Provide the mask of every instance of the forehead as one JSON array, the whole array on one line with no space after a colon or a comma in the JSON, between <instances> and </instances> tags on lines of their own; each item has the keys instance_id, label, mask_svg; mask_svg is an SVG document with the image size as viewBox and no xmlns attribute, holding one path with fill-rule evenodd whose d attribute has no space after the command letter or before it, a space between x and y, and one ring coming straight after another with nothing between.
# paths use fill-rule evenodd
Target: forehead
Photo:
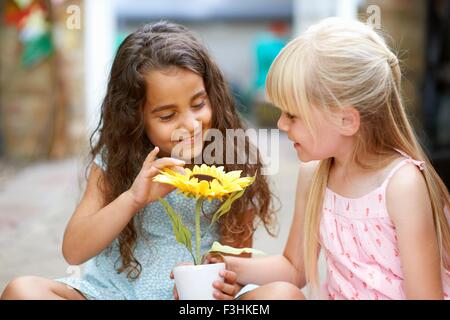
<instances>
[{"instance_id":1,"label":"forehead","mask_svg":"<svg viewBox=\"0 0 450 320\"><path fill-rule=\"evenodd\" d=\"M178 68L171 68L164 70L152 70L145 75L147 91L147 101L152 104L170 104L182 99L189 99L201 90L204 90L204 82L202 77L190 70Z\"/></svg>"}]
</instances>

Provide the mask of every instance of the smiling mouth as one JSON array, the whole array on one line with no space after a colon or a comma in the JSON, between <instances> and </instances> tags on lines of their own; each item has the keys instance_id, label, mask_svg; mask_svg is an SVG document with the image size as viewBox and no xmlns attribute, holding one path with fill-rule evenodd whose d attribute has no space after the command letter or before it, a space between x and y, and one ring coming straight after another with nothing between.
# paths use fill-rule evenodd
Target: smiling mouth
<instances>
[{"instance_id":1,"label":"smiling mouth","mask_svg":"<svg viewBox=\"0 0 450 320\"><path fill-rule=\"evenodd\" d=\"M183 138L178 140L174 140L174 142L178 143L187 144L193 144L200 139L201 139L201 134L198 134L187 138Z\"/></svg>"}]
</instances>

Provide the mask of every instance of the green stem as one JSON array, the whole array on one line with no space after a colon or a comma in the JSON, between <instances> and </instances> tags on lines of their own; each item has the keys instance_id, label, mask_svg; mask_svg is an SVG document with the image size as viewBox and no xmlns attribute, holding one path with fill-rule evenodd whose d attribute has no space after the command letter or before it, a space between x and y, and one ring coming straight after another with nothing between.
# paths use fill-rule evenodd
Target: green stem
<instances>
[{"instance_id":1,"label":"green stem","mask_svg":"<svg viewBox=\"0 0 450 320\"><path fill-rule=\"evenodd\" d=\"M201 232L200 219L201 215L200 215L203 199L199 198L196 203L196 214L195 219L196 231L195 236L196 234L196 259L195 264L198 265L201 263Z\"/></svg>"}]
</instances>

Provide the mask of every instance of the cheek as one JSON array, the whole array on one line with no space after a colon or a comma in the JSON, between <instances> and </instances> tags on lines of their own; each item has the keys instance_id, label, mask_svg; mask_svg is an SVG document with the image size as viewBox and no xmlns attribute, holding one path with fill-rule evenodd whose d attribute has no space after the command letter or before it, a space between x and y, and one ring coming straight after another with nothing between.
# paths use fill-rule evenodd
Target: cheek
<instances>
[{"instance_id":1,"label":"cheek","mask_svg":"<svg viewBox=\"0 0 450 320\"><path fill-rule=\"evenodd\" d=\"M334 154L336 149L340 144L340 135L335 131L328 127L321 129L320 134L317 135L317 139L315 139L314 148L315 150L326 158Z\"/></svg>"},{"instance_id":2,"label":"cheek","mask_svg":"<svg viewBox=\"0 0 450 320\"><path fill-rule=\"evenodd\" d=\"M284 124L287 129L286 131L293 137L300 142L305 143L312 143L313 139L311 132L306 128L306 126L296 121L294 123L290 125Z\"/></svg>"},{"instance_id":3,"label":"cheek","mask_svg":"<svg viewBox=\"0 0 450 320\"><path fill-rule=\"evenodd\" d=\"M212 119L212 108L208 105L201 110L198 116L198 120L202 122L203 129L204 128L209 128L211 127Z\"/></svg>"},{"instance_id":4,"label":"cheek","mask_svg":"<svg viewBox=\"0 0 450 320\"><path fill-rule=\"evenodd\" d=\"M170 125L158 122L156 119L152 119L146 122L145 130L148 138L154 145L160 147L164 144L170 142L171 136L170 138L170 133L173 131Z\"/></svg>"}]
</instances>

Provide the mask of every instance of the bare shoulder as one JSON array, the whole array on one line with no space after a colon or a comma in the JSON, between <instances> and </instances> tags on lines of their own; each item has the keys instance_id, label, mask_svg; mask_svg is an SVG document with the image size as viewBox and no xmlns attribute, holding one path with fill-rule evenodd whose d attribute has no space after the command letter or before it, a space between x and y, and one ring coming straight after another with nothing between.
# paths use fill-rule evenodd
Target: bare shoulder
<instances>
[{"instance_id":1,"label":"bare shoulder","mask_svg":"<svg viewBox=\"0 0 450 320\"><path fill-rule=\"evenodd\" d=\"M416 214L427 214L430 210L430 203L427 186L424 177L419 169L415 164L407 163L398 170L392 177L387 187L386 194L387 208L390 216L394 221L408 216L410 218Z\"/></svg>"},{"instance_id":2,"label":"bare shoulder","mask_svg":"<svg viewBox=\"0 0 450 320\"><path fill-rule=\"evenodd\" d=\"M427 193L427 188L424 177L419 169L415 164L408 163L403 166L394 174L389 182L387 189L387 196L399 196L416 194Z\"/></svg>"},{"instance_id":3,"label":"bare shoulder","mask_svg":"<svg viewBox=\"0 0 450 320\"><path fill-rule=\"evenodd\" d=\"M88 176L86 188L83 196L73 216L83 216L91 214L94 211L101 209L104 205L103 189L104 179L104 173L102 169L97 165L93 162Z\"/></svg>"},{"instance_id":4,"label":"bare shoulder","mask_svg":"<svg viewBox=\"0 0 450 320\"><path fill-rule=\"evenodd\" d=\"M103 180L104 174L103 170L95 163L92 163L92 164L89 170L88 180L88 184L97 184Z\"/></svg>"}]
</instances>

